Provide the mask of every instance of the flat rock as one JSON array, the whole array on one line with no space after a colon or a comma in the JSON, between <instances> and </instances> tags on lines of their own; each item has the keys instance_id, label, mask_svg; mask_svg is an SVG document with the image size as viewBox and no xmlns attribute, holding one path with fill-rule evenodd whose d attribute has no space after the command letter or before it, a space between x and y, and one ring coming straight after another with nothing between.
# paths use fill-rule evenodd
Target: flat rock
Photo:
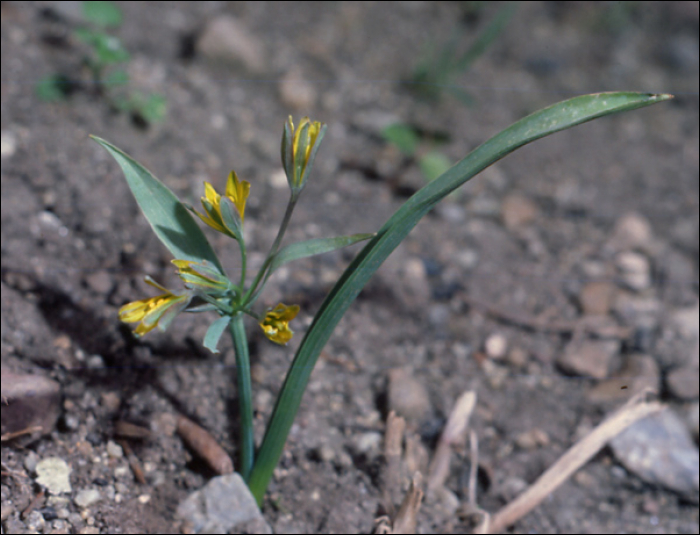
<instances>
[{"instance_id":1,"label":"flat rock","mask_svg":"<svg viewBox=\"0 0 700 535\"><path fill-rule=\"evenodd\" d=\"M700 379L698 365L691 365L674 369L666 375L665 383L670 393L677 398L686 401L696 400L700 395Z\"/></svg>"},{"instance_id":2,"label":"flat rock","mask_svg":"<svg viewBox=\"0 0 700 535\"><path fill-rule=\"evenodd\" d=\"M3 434L19 432L28 429L36 429L33 433L46 434L52 431L60 414L60 405L61 397L59 384L51 379L36 374L17 374L3 368L1 374L1 385L3 401L1 416L1 429Z\"/></svg>"},{"instance_id":3,"label":"flat rock","mask_svg":"<svg viewBox=\"0 0 700 535\"><path fill-rule=\"evenodd\" d=\"M557 360L557 363L565 372L581 376L591 377L597 379L604 379L608 376L611 362L615 355L619 352L620 344L618 340L584 340L582 341L572 341Z\"/></svg>"},{"instance_id":4,"label":"flat rock","mask_svg":"<svg viewBox=\"0 0 700 535\"><path fill-rule=\"evenodd\" d=\"M501 205L501 217L506 228L511 231L515 231L524 226L532 222L537 216L539 211L536 205L527 198L516 194L512 194L505 197Z\"/></svg>"},{"instance_id":5,"label":"flat rock","mask_svg":"<svg viewBox=\"0 0 700 535\"><path fill-rule=\"evenodd\" d=\"M658 364L650 354L635 353L627 356L622 369L609 379L600 382L588 391L587 398L594 403L604 403L624 400L637 393L648 388L657 393L660 388L661 376Z\"/></svg>"},{"instance_id":6,"label":"flat rock","mask_svg":"<svg viewBox=\"0 0 700 535\"><path fill-rule=\"evenodd\" d=\"M605 315L609 313L613 296L615 291L615 286L609 282L599 281L595 281L587 284L580 291L578 297L579 302L582 312L587 315Z\"/></svg>"},{"instance_id":7,"label":"flat rock","mask_svg":"<svg viewBox=\"0 0 700 535\"><path fill-rule=\"evenodd\" d=\"M662 486L678 493L686 499L698 504L700 484L699 478L700 458L697 446L693 442L686 426L679 416L669 409L638 421L629 427L612 440L610 444L617 459L631 472L650 484Z\"/></svg>"},{"instance_id":8,"label":"flat rock","mask_svg":"<svg viewBox=\"0 0 700 535\"><path fill-rule=\"evenodd\" d=\"M206 58L212 61L228 64L234 67L241 67L247 71L256 74L261 74L265 68L265 56L263 43L254 35L239 21L232 16L218 16L207 23L200 36L197 43L197 50Z\"/></svg>"},{"instance_id":9,"label":"flat rock","mask_svg":"<svg viewBox=\"0 0 700 535\"><path fill-rule=\"evenodd\" d=\"M266 523L250 491L240 475L235 473L212 478L203 488L192 493L180 503L177 509L177 515L188 524L186 533L272 533L270 526Z\"/></svg>"}]
</instances>

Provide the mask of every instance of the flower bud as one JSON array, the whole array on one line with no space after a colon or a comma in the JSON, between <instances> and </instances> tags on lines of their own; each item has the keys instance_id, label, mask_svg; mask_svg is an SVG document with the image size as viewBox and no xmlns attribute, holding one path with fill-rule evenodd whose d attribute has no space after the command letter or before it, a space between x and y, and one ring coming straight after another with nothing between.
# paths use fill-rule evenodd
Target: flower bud
<instances>
[{"instance_id":1,"label":"flower bud","mask_svg":"<svg viewBox=\"0 0 700 535\"><path fill-rule=\"evenodd\" d=\"M282 162L293 196L297 196L303 188L313 165L320 144L324 136L327 125L319 122L311 122L308 117L303 117L295 131L291 115L284 127L281 149Z\"/></svg>"}]
</instances>

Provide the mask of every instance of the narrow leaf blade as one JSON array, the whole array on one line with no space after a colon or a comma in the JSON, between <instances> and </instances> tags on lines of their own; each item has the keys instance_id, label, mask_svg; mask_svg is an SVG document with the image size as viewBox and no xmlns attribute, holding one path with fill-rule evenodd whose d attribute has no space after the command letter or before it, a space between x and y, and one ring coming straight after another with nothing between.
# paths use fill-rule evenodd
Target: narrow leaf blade
<instances>
[{"instance_id":1,"label":"narrow leaf blade","mask_svg":"<svg viewBox=\"0 0 700 535\"><path fill-rule=\"evenodd\" d=\"M368 233L366 234L357 234L332 238L313 239L288 245L277 253L271 263L270 272L274 271L282 265L292 261L324 253L336 250L373 237L375 233Z\"/></svg>"},{"instance_id":2,"label":"narrow leaf blade","mask_svg":"<svg viewBox=\"0 0 700 535\"><path fill-rule=\"evenodd\" d=\"M222 316L211 324L208 329L204 338L203 345L213 353L217 354L219 351L217 348L218 343L224 331L231 321L231 316Z\"/></svg>"}]
</instances>

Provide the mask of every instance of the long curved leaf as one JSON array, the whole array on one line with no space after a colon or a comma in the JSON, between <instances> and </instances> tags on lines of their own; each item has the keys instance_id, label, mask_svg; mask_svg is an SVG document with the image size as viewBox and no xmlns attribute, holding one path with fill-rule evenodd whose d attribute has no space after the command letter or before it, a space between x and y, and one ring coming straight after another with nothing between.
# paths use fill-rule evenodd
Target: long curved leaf
<instances>
[{"instance_id":1,"label":"long curved leaf","mask_svg":"<svg viewBox=\"0 0 700 535\"><path fill-rule=\"evenodd\" d=\"M224 270L204 234L189 212L170 189L161 182L149 171L128 155L108 142L96 136L90 136L113 156L122 169L128 184L140 208L159 239L170 251L176 259L188 260L198 262L206 260L214 265L224 274Z\"/></svg>"},{"instance_id":2,"label":"long curved leaf","mask_svg":"<svg viewBox=\"0 0 700 535\"><path fill-rule=\"evenodd\" d=\"M253 469L248 484L257 501L261 503L267 485L281 454L310 376L319 355L335 327L353 301L378 268L427 212L440 200L487 167L523 145L548 135L609 114L636 109L670 99L671 95L624 92L584 95L560 102L523 118L482 144L445 173L419 190L392 216L352 262L323 302L299 348L279 394Z\"/></svg>"}]
</instances>

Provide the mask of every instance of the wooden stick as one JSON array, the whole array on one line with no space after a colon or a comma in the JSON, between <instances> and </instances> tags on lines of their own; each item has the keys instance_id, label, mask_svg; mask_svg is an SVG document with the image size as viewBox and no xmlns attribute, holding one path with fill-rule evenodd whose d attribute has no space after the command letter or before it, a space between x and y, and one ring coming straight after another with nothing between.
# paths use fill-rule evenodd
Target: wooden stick
<instances>
[{"instance_id":1,"label":"wooden stick","mask_svg":"<svg viewBox=\"0 0 700 535\"><path fill-rule=\"evenodd\" d=\"M651 391L648 389L634 396L618 410L601 423L586 436L573 446L553 465L547 470L522 494L494 515L491 522L491 533L497 533L509 526L528 513L538 505L552 492L589 460L609 441L638 420L664 409L666 406L656 401L648 401L647 398Z\"/></svg>"}]
</instances>

